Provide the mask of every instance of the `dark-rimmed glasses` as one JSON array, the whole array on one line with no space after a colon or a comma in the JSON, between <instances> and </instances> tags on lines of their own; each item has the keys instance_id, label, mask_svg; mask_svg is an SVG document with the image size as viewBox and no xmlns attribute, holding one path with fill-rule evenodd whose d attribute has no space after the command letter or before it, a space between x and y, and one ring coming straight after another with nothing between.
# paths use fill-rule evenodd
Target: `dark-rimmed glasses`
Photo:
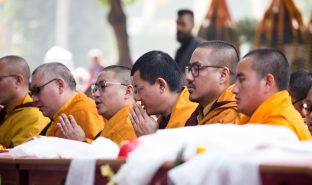
<instances>
[{"instance_id":1,"label":"dark-rimmed glasses","mask_svg":"<svg viewBox=\"0 0 312 185\"><path fill-rule=\"evenodd\" d=\"M41 90L44 89L42 88L54 81L58 79L55 79L57 78L53 79L44 84L40 86L33 86L30 90L30 94L33 95L39 95Z\"/></svg>"},{"instance_id":2,"label":"dark-rimmed glasses","mask_svg":"<svg viewBox=\"0 0 312 185\"><path fill-rule=\"evenodd\" d=\"M294 105L305 99L307 97L302 97L304 98L300 98L292 102L293 106Z\"/></svg>"},{"instance_id":3,"label":"dark-rimmed glasses","mask_svg":"<svg viewBox=\"0 0 312 185\"><path fill-rule=\"evenodd\" d=\"M105 80L102 81L98 81L100 82L91 85L91 93L93 93L93 94L97 92L99 90L100 93L102 93L106 90L104 89L110 85L121 85L126 86L129 84L117 82L109 82Z\"/></svg>"},{"instance_id":4,"label":"dark-rimmed glasses","mask_svg":"<svg viewBox=\"0 0 312 185\"><path fill-rule=\"evenodd\" d=\"M312 111L312 104L304 103L303 104L303 108L309 113L311 113Z\"/></svg>"},{"instance_id":5,"label":"dark-rimmed glasses","mask_svg":"<svg viewBox=\"0 0 312 185\"><path fill-rule=\"evenodd\" d=\"M185 67L185 74L189 73L190 71L191 73L194 78L199 76L199 71L205 68L225 68L221 66L206 65L196 64L192 64L194 65L189 65Z\"/></svg>"}]
</instances>

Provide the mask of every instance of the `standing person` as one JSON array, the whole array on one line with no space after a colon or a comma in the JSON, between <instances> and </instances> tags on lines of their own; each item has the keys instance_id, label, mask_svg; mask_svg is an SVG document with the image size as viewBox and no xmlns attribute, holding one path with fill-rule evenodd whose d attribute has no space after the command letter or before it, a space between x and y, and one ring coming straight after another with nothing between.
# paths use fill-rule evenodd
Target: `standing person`
<instances>
[{"instance_id":1,"label":"standing person","mask_svg":"<svg viewBox=\"0 0 312 185\"><path fill-rule=\"evenodd\" d=\"M192 11L187 9L182 9L178 11L178 16L176 24L177 24L177 32L176 34L177 40L181 45L176 52L175 60L180 68L183 73L185 68L188 65L192 54L196 47L200 42L202 42L200 39L193 36L192 31L194 27L194 15Z\"/></svg>"},{"instance_id":2,"label":"standing person","mask_svg":"<svg viewBox=\"0 0 312 185\"><path fill-rule=\"evenodd\" d=\"M247 53L239 63L237 69L237 77L233 92L236 96L238 111L250 116L248 123L256 123L273 125L284 126L290 129L297 135L300 140L307 140L312 138L301 116L292 104L290 95L287 90L289 84L290 72L289 64L284 54L278 50L269 48L265 48L263 49L257 49Z\"/></svg>"},{"instance_id":3,"label":"standing person","mask_svg":"<svg viewBox=\"0 0 312 185\"><path fill-rule=\"evenodd\" d=\"M33 96L33 101L43 114L52 120L49 125L45 128L41 134L42 135L66 138L62 133L60 129L58 129L57 124L59 121L59 117L61 114L72 115L80 125L86 134L86 141L91 142L95 137L104 127L104 122L102 117L98 113L94 101L83 93L79 92L76 92L76 82L70 70L63 64L55 62L43 64L36 68L32 74L31 86L30 90Z\"/></svg>"},{"instance_id":4,"label":"standing person","mask_svg":"<svg viewBox=\"0 0 312 185\"><path fill-rule=\"evenodd\" d=\"M29 88L28 90L30 75L30 70L28 65L25 59L18 56L11 55L0 58L0 106L0 144L7 148L14 147L26 141L30 138L34 136L38 136L44 127L48 124L50 120L46 117L44 117L37 107L32 104L32 99L29 94Z\"/></svg>"}]
</instances>

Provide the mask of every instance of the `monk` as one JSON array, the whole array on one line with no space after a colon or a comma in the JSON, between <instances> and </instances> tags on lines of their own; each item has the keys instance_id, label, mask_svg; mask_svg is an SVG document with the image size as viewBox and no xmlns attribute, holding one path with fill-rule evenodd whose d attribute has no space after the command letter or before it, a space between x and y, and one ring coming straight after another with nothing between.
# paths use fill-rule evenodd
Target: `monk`
<instances>
[{"instance_id":1,"label":"monk","mask_svg":"<svg viewBox=\"0 0 312 185\"><path fill-rule=\"evenodd\" d=\"M44 127L50 122L49 118L43 116L39 109L32 104L32 99L29 94L29 90L28 88L30 76L30 70L28 65L25 59L18 56L11 55L0 58L0 102L1 106L0 111L0 145L6 148L11 148L21 144L26 141L31 137L38 136Z\"/></svg>"},{"instance_id":2,"label":"monk","mask_svg":"<svg viewBox=\"0 0 312 185\"><path fill-rule=\"evenodd\" d=\"M130 70L129 68L122 66L117 66L113 65L105 68L99 74L95 84L91 85L91 91L95 101L96 106L98 113L108 120L105 124L104 128L99 135L106 138L110 139L118 144L125 140L129 140L137 138L128 115L129 115L130 109L135 102L133 92L133 86L131 85ZM81 140L81 141L85 139L84 133L77 123L78 123L73 116L67 117L64 113L60 118L58 125L63 134L68 136L70 139ZM79 135L79 137L71 137L71 135Z\"/></svg>"},{"instance_id":3,"label":"monk","mask_svg":"<svg viewBox=\"0 0 312 185\"><path fill-rule=\"evenodd\" d=\"M98 113L94 101L83 93L76 91L76 82L70 70L64 65L60 63L54 62L43 64L36 68L32 74L32 78L30 90L32 94L34 102L43 114L51 119L50 124L42 131L41 135L67 138L57 126L61 114L71 115L75 118L86 134L86 139L85 141L90 143L95 137L104 127L104 120Z\"/></svg>"},{"instance_id":4,"label":"monk","mask_svg":"<svg viewBox=\"0 0 312 185\"><path fill-rule=\"evenodd\" d=\"M312 85L312 76L310 72L303 70L299 70L297 71L292 73L290 77L289 88L288 86L288 91L291 97L292 101L292 103L294 106L304 119L305 119L306 114L305 110L303 106L304 101L307 96L309 90Z\"/></svg>"},{"instance_id":5,"label":"monk","mask_svg":"<svg viewBox=\"0 0 312 185\"><path fill-rule=\"evenodd\" d=\"M294 132L300 140L307 140L311 139L311 136L306 125L305 126L304 121L300 114L294 107L291 101L291 98L287 90L289 84L290 72L289 64L284 54L278 50L269 48L265 48L263 49L257 49L247 53L239 63L237 69L237 79L232 92L236 95L236 99L238 107L238 111L243 113L250 117L249 123L253 124L254 123L274 125L285 126Z\"/></svg>"},{"instance_id":6,"label":"monk","mask_svg":"<svg viewBox=\"0 0 312 185\"><path fill-rule=\"evenodd\" d=\"M188 89L183 87L183 75L177 64L168 54L161 51L151 51L144 54L136 61L131 70L131 74L135 90L136 100L141 102L141 105L135 104L134 105L130 112L130 119L136 132L137 136L140 136L153 133L158 129L163 129L183 127L191 114L199 104L190 101ZM157 122L149 115L159 115Z\"/></svg>"},{"instance_id":7,"label":"monk","mask_svg":"<svg viewBox=\"0 0 312 185\"><path fill-rule=\"evenodd\" d=\"M304 115L306 115L305 120L309 130L312 135L312 86L310 86L309 90L303 104L303 109L304 109L306 114Z\"/></svg>"},{"instance_id":8,"label":"monk","mask_svg":"<svg viewBox=\"0 0 312 185\"><path fill-rule=\"evenodd\" d=\"M197 108L187 122L185 126L190 126L217 123L229 123L238 124L240 120L245 116L237 112L237 105L235 100L235 96L232 92L233 84L235 81L235 73L239 58L236 48L232 44L222 41L209 41L199 44L193 53L189 64L185 70L187 85L190 94L189 98L191 101L199 103Z\"/></svg>"}]
</instances>

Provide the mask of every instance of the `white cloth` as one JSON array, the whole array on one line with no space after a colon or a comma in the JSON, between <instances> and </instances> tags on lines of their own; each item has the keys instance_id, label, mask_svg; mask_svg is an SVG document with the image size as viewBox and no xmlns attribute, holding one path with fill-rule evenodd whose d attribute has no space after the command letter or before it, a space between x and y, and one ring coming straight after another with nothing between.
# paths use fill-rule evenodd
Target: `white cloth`
<instances>
[{"instance_id":1,"label":"white cloth","mask_svg":"<svg viewBox=\"0 0 312 185\"><path fill-rule=\"evenodd\" d=\"M41 136L37 139L31 140L15 147L5 154L14 157L23 157L28 156L42 158L79 158L83 157L94 158L98 158L113 159L117 158L119 152L119 148L117 144L108 139L101 137L97 139L91 144L86 143L62 138Z\"/></svg>"},{"instance_id":2,"label":"white cloth","mask_svg":"<svg viewBox=\"0 0 312 185\"><path fill-rule=\"evenodd\" d=\"M7 153L2 153L6 156L17 157L27 157L50 158L68 158L72 159L66 180L66 185L94 185L96 159L115 159L118 157L119 149L118 145L112 141L104 137L100 137L95 140L90 144L78 141L70 140L61 138L41 136L37 139L31 140L16 147L12 149Z\"/></svg>"},{"instance_id":3,"label":"white cloth","mask_svg":"<svg viewBox=\"0 0 312 185\"><path fill-rule=\"evenodd\" d=\"M70 166L67 176L65 185L93 185L94 183L95 171L96 159L92 158L77 158L72 160Z\"/></svg>"},{"instance_id":4,"label":"white cloth","mask_svg":"<svg viewBox=\"0 0 312 185\"><path fill-rule=\"evenodd\" d=\"M207 152L199 155L179 166L172 169L168 172L168 176L171 182L178 185L200 185L204 184L225 185L258 185L262 184L261 181L259 169L259 164L272 163L282 163L312 161L312 142L301 143L292 143L268 146L263 148L256 148L250 151L234 152L226 151L228 152Z\"/></svg>"},{"instance_id":5,"label":"white cloth","mask_svg":"<svg viewBox=\"0 0 312 185\"><path fill-rule=\"evenodd\" d=\"M174 160L181 149L185 147L185 153L184 158L189 159L196 155L196 148L205 146L207 153L216 154L215 159L221 152L247 152L259 147L268 146L280 142L299 143L297 136L292 131L285 127L265 125L258 125L254 124L246 125L212 124L214 125L209 125L160 130L154 134L139 138L139 145L128 157L126 164L123 165L114 178L114 181L121 185L125 184L130 185L143 185L148 184L155 173L166 161Z\"/></svg>"}]
</instances>

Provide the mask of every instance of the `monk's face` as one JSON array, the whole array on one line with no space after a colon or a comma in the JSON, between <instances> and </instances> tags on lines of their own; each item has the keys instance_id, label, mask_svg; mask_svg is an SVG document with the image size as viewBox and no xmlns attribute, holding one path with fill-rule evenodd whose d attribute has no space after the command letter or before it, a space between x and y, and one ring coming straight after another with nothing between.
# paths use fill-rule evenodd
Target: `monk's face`
<instances>
[{"instance_id":1,"label":"monk's face","mask_svg":"<svg viewBox=\"0 0 312 185\"><path fill-rule=\"evenodd\" d=\"M104 71L99 74L96 82L97 90L96 90L91 94L93 95L98 113L104 117L104 118L109 119L121 109L124 107L124 103L126 94L126 91L127 87L123 85L120 84L122 83L115 78L115 73L112 71Z\"/></svg>"},{"instance_id":2,"label":"monk's face","mask_svg":"<svg viewBox=\"0 0 312 185\"><path fill-rule=\"evenodd\" d=\"M18 86L16 79L16 73L15 73L11 70L9 70L7 65L6 62L4 62L0 60L0 101L0 105L6 106L10 105L12 101L16 99L16 94L17 84Z\"/></svg>"},{"instance_id":3,"label":"monk's face","mask_svg":"<svg viewBox=\"0 0 312 185\"><path fill-rule=\"evenodd\" d=\"M54 114L58 111L61 106L60 101L60 97L61 95L59 85L57 81L61 79L59 79L51 77L49 77L42 72L39 71L32 76L32 80L30 86L31 91L33 91L32 94L33 101L43 114L43 115L47 117L52 118ZM35 90L38 89L40 90Z\"/></svg>"},{"instance_id":4,"label":"monk's face","mask_svg":"<svg viewBox=\"0 0 312 185\"><path fill-rule=\"evenodd\" d=\"M133 80L133 84L135 91L135 97L136 101L141 101L142 106L144 106L144 108L149 115L158 114L162 112L161 108L163 105L161 89L157 81L156 80L155 84L151 84L147 81L146 81L141 78L140 71L136 71L133 75L132 80Z\"/></svg>"},{"instance_id":5,"label":"monk's face","mask_svg":"<svg viewBox=\"0 0 312 185\"><path fill-rule=\"evenodd\" d=\"M236 95L236 99L238 108L238 111L245 114L249 116L251 116L264 100L263 99L263 89L265 85L265 81L264 80L259 78L255 70L253 70L251 66L254 59L253 57L246 57L239 62L237 69L237 77L235 85L233 89L233 93Z\"/></svg>"},{"instance_id":6,"label":"monk's face","mask_svg":"<svg viewBox=\"0 0 312 185\"><path fill-rule=\"evenodd\" d=\"M194 102L200 103L203 107L207 105L220 95L220 91L222 91L220 86L221 82L221 75L220 70L223 68L217 68L218 66L213 64L213 60L210 56L213 51L209 48L197 48L193 53L189 65L190 71L186 70L186 74L187 86L190 93L189 99Z\"/></svg>"},{"instance_id":7,"label":"monk's face","mask_svg":"<svg viewBox=\"0 0 312 185\"><path fill-rule=\"evenodd\" d=\"M307 125L311 134L312 134L312 88L310 88L310 89L305 100L304 107L304 112L306 116L305 119Z\"/></svg>"}]
</instances>

